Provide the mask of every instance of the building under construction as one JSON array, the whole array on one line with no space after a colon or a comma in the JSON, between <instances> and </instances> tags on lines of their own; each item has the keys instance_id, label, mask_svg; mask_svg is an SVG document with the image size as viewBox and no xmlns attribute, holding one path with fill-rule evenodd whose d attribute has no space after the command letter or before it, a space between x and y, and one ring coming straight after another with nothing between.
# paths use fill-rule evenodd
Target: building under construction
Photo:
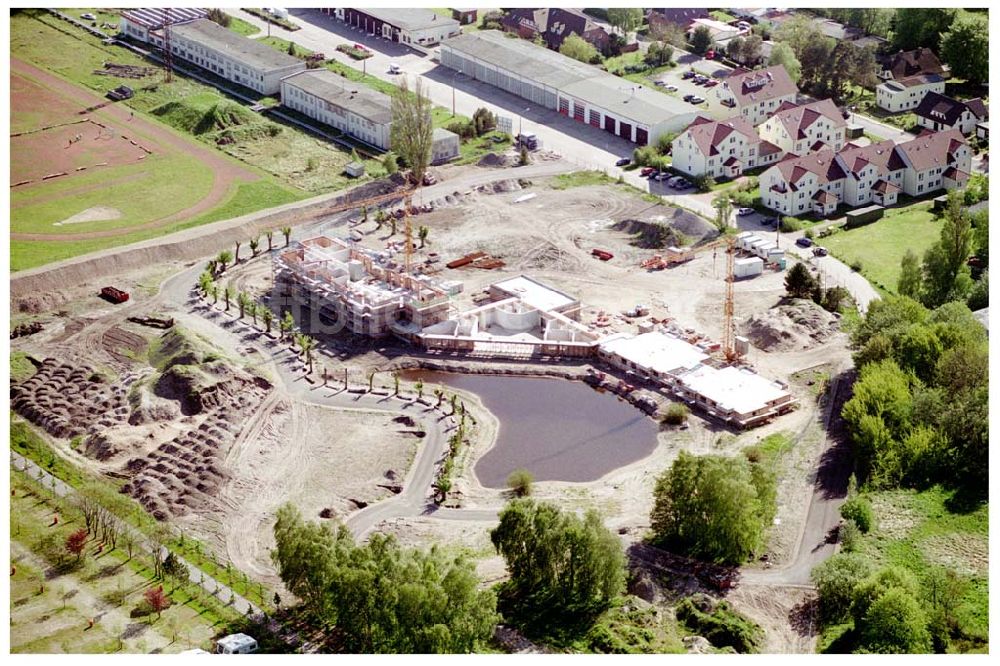
<instances>
[{"instance_id":1,"label":"building under construction","mask_svg":"<svg viewBox=\"0 0 1000 666\"><path fill-rule=\"evenodd\" d=\"M278 295L292 298L316 310L320 321L327 326L340 326L358 334L377 337L394 333L409 338L423 328L447 320L450 311L448 291L429 277L410 275L394 262L388 252L371 252L355 247L340 239L320 236L297 243L296 247L279 253L275 260L275 288Z\"/></svg>"}]
</instances>

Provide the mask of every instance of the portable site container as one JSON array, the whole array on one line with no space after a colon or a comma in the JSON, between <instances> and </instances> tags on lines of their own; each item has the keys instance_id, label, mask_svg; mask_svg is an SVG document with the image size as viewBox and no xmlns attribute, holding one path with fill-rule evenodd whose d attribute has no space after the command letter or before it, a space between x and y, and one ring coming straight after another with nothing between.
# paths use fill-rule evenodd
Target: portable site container
<instances>
[{"instance_id":1,"label":"portable site container","mask_svg":"<svg viewBox=\"0 0 1000 666\"><path fill-rule=\"evenodd\" d=\"M762 274L763 270L764 262L760 257L751 257L750 258L736 259L734 262L734 277L737 279L751 277Z\"/></svg>"}]
</instances>

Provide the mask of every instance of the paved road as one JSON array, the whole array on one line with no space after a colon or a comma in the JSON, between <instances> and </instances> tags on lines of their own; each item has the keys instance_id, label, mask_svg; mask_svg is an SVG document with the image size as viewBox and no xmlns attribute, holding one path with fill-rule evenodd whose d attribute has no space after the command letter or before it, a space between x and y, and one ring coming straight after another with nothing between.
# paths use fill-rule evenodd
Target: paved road
<instances>
[{"instance_id":1,"label":"paved road","mask_svg":"<svg viewBox=\"0 0 1000 666\"><path fill-rule=\"evenodd\" d=\"M247 615L248 609L253 614L260 614L260 609L227 586L216 580L187 561L175 554L188 570L188 579L225 604L231 606L242 615ZM45 487L52 489L57 496L64 498L72 498L76 493L75 489L39 467L32 461L11 450L10 457L12 467L39 481ZM141 550L151 554L154 548L137 529L125 527L132 532ZM164 547L160 556L164 559L169 551Z\"/></svg>"}]
</instances>

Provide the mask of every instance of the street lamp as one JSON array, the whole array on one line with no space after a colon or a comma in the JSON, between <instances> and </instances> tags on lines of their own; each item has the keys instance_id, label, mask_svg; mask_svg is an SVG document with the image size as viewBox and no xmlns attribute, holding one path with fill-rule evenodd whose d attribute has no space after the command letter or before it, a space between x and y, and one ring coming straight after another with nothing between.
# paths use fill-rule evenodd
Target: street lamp
<instances>
[{"instance_id":1,"label":"street lamp","mask_svg":"<svg viewBox=\"0 0 1000 666\"><path fill-rule=\"evenodd\" d=\"M519 116L519 134L520 136L523 132L523 113L529 112L530 111L530 107L526 107L521 115L520 113Z\"/></svg>"}]
</instances>

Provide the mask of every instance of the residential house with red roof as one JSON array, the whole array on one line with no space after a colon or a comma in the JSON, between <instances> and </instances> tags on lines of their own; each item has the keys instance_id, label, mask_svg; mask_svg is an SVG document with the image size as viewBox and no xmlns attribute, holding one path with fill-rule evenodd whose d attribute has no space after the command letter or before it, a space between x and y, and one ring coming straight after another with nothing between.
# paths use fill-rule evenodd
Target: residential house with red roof
<instances>
[{"instance_id":1,"label":"residential house with red roof","mask_svg":"<svg viewBox=\"0 0 1000 666\"><path fill-rule=\"evenodd\" d=\"M501 22L505 31L515 33L523 39L532 41L539 35L549 49L559 50L565 39L572 34L576 34L592 45L600 52L605 52L611 37L604 28L578 9L560 8L510 8L505 14Z\"/></svg>"},{"instance_id":2,"label":"residential house with red roof","mask_svg":"<svg viewBox=\"0 0 1000 666\"><path fill-rule=\"evenodd\" d=\"M785 102L796 103L799 90L782 65L777 65L758 70L735 70L714 89L713 104L719 104L730 108L756 126L768 118Z\"/></svg>"},{"instance_id":3,"label":"residential house with red roof","mask_svg":"<svg viewBox=\"0 0 1000 666\"><path fill-rule=\"evenodd\" d=\"M832 101L828 99L801 105L783 103L779 109L757 128L761 138L779 147L783 153L791 153L801 155L825 149L840 150L846 142L846 131L847 125L841 113Z\"/></svg>"},{"instance_id":4,"label":"residential house with red roof","mask_svg":"<svg viewBox=\"0 0 1000 666\"><path fill-rule=\"evenodd\" d=\"M947 69L942 64L936 55L930 48L923 47L909 51L900 51L894 54L877 57L878 70L876 75L884 80L909 78L913 76L935 74L943 77L947 75Z\"/></svg>"},{"instance_id":5,"label":"residential house with red roof","mask_svg":"<svg viewBox=\"0 0 1000 666\"><path fill-rule=\"evenodd\" d=\"M692 176L711 176L715 178L736 178L746 170L775 163L780 157L782 152L777 146L762 140L748 120L739 115L719 122L699 116L672 143L672 167Z\"/></svg>"},{"instance_id":6,"label":"residential house with red roof","mask_svg":"<svg viewBox=\"0 0 1000 666\"><path fill-rule=\"evenodd\" d=\"M823 216L832 214L840 204L860 206L872 203L886 206L895 204L900 192L913 196L922 196L938 190L960 187L968 180L971 167L971 151L960 131L951 130L943 132L928 132L899 145L889 139L863 147L849 143L840 151L825 150L802 156L790 155L762 173L759 182L762 204L786 216L812 213Z\"/></svg>"}]
</instances>

